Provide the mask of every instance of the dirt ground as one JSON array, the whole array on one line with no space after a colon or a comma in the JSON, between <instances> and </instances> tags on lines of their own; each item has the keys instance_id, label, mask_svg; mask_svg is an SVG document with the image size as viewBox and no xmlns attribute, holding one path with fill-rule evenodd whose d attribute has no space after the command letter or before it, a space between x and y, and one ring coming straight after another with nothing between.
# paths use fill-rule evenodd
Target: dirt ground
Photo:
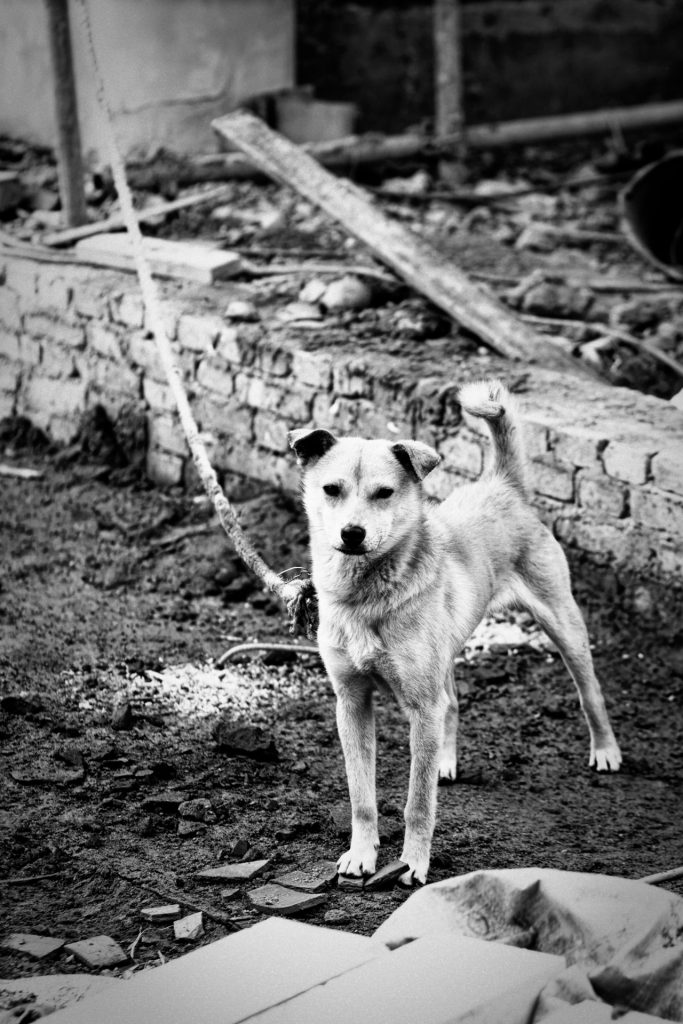
<instances>
[{"instance_id":1,"label":"dirt ground","mask_svg":"<svg viewBox=\"0 0 683 1024\"><path fill-rule=\"evenodd\" d=\"M315 656L275 663L271 655L217 669L219 656L236 641L288 639L281 609L245 577L202 499L151 489L145 482L95 463L61 466L53 453L16 453L15 461L44 470L39 480L3 479L0 502L3 572L0 600L1 749L2 753L0 886L4 932L28 932L77 939L106 933L128 950L143 928L132 962L114 973L155 964L186 951L169 926L145 925L140 908L173 902L206 911L204 943L259 919L247 893L285 871L336 858L345 847L348 813L346 785L330 689ZM578 566L575 587L588 619L596 665L626 758L620 775L600 776L587 769L587 736L572 685L559 659L533 625L520 619L485 623L469 645L458 674L462 703L460 778L455 785L440 788L431 881L477 869L534 865L639 878L681 863L683 754L683 649L639 623L616 580ZM296 504L264 488L235 480L230 491L246 527L272 565L305 565L306 528ZM381 703L378 724L382 864L399 856L408 770L407 729L395 707ZM307 914L307 920L369 935L406 896L405 892L349 893L330 888L326 903ZM220 751L212 731L221 717L259 727L274 739L278 760L261 761ZM247 858L271 857L267 872L230 895L196 880L197 871L239 859L248 846ZM0 978L84 968L64 952L46 964L6 950L0 952ZM178 815L179 800L200 799L191 818ZM129 723L121 713L125 701L133 714Z\"/></svg>"}]
</instances>

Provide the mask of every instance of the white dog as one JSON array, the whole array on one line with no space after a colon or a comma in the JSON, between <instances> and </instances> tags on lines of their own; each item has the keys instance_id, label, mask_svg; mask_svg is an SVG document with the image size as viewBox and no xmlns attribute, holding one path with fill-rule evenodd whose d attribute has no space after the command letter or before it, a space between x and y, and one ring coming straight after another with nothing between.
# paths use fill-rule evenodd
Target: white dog
<instances>
[{"instance_id":1,"label":"white dog","mask_svg":"<svg viewBox=\"0 0 683 1024\"><path fill-rule=\"evenodd\" d=\"M410 722L411 765L402 860L408 865L401 884L424 883L428 872L438 779L456 779L457 699L453 674L455 657L486 612L511 606L527 609L555 642L577 687L590 734L590 764L600 771L617 770L622 760L593 668L586 628L571 592L568 568L562 549L528 504L525 465L514 401L499 381L465 385L458 397L464 410L487 421L493 441L494 463L483 480L456 489L442 504L424 494L422 481L441 459L433 449L420 442L337 438L326 429L297 429L288 438L303 469L303 494L310 527L313 579L319 601L319 649L337 697L337 724L345 758L352 810L351 845L338 861L339 873L358 876L375 872L379 844L375 788L375 741L373 694L375 686L392 691Z\"/></svg>"}]
</instances>

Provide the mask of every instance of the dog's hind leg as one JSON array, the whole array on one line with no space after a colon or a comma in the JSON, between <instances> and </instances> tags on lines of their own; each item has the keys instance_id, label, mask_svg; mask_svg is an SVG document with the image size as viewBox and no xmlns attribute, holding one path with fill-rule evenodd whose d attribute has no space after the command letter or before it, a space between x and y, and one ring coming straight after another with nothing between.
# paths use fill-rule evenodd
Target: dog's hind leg
<instances>
[{"instance_id":1,"label":"dog's hind leg","mask_svg":"<svg viewBox=\"0 0 683 1024\"><path fill-rule=\"evenodd\" d=\"M457 772L457 735L459 718L458 701L454 674L450 671L446 680L445 688L448 701L444 716L443 731L439 760L438 777L440 782L450 782L455 781Z\"/></svg>"},{"instance_id":2,"label":"dog's hind leg","mask_svg":"<svg viewBox=\"0 0 683 1024\"><path fill-rule=\"evenodd\" d=\"M515 594L543 628L556 645L577 688L582 709L587 722L590 735L590 750L589 765L600 771L617 771L621 764L622 756L607 715L604 698L594 671L587 630L582 616L571 591L569 572L564 553L555 539L549 533L544 535L533 556L525 567L521 584L513 586Z\"/></svg>"}]
</instances>

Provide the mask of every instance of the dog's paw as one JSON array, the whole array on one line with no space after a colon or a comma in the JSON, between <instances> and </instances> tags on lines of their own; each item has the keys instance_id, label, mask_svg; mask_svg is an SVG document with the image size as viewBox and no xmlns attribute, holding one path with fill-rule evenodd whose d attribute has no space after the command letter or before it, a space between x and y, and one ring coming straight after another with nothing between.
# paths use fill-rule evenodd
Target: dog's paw
<instances>
[{"instance_id":1,"label":"dog's paw","mask_svg":"<svg viewBox=\"0 0 683 1024\"><path fill-rule=\"evenodd\" d=\"M355 848L353 845L350 850L343 854L337 861L337 870L340 875L348 875L356 877L374 874L376 870L377 854L377 847L371 845L364 848Z\"/></svg>"},{"instance_id":2,"label":"dog's paw","mask_svg":"<svg viewBox=\"0 0 683 1024\"><path fill-rule=\"evenodd\" d=\"M397 881L398 885L404 888L412 888L426 883L428 865L421 867L412 867L399 876Z\"/></svg>"},{"instance_id":3,"label":"dog's paw","mask_svg":"<svg viewBox=\"0 0 683 1024\"><path fill-rule=\"evenodd\" d=\"M407 836L400 860L409 867L398 879L398 884L407 888L425 884L429 868L430 852L430 844L417 840L411 842Z\"/></svg>"},{"instance_id":4,"label":"dog's paw","mask_svg":"<svg viewBox=\"0 0 683 1024\"><path fill-rule=\"evenodd\" d=\"M438 780L440 784L445 784L455 782L457 775L457 767L455 758L443 757L439 763L438 774Z\"/></svg>"},{"instance_id":5,"label":"dog's paw","mask_svg":"<svg viewBox=\"0 0 683 1024\"><path fill-rule=\"evenodd\" d=\"M589 761L589 766L594 768L599 772L615 772L619 770L622 762L622 757L620 749L615 739L603 745L592 748Z\"/></svg>"}]
</instances>

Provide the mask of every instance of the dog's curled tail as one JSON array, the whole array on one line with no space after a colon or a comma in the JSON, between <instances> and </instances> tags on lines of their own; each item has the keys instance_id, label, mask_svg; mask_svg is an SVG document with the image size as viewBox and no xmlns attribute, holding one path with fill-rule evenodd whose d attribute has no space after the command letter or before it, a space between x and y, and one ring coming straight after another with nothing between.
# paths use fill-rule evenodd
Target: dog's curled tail
<instances>
[{"instance_id":1,"label":"dog's curled tail","mask_svg":"<svg viewBox=\"0 0 683 1024\"><path fill-rule=\"evenodd\" d=\"M458 398L462 409L471 415L486 420L493 442L494 460L489 474L504 476L523 496L528 497L528 486L525 455L521 435L517 403L506 387L498 380L485 380L466 384L460 388Z\"/></svg>"}]
</instances>

